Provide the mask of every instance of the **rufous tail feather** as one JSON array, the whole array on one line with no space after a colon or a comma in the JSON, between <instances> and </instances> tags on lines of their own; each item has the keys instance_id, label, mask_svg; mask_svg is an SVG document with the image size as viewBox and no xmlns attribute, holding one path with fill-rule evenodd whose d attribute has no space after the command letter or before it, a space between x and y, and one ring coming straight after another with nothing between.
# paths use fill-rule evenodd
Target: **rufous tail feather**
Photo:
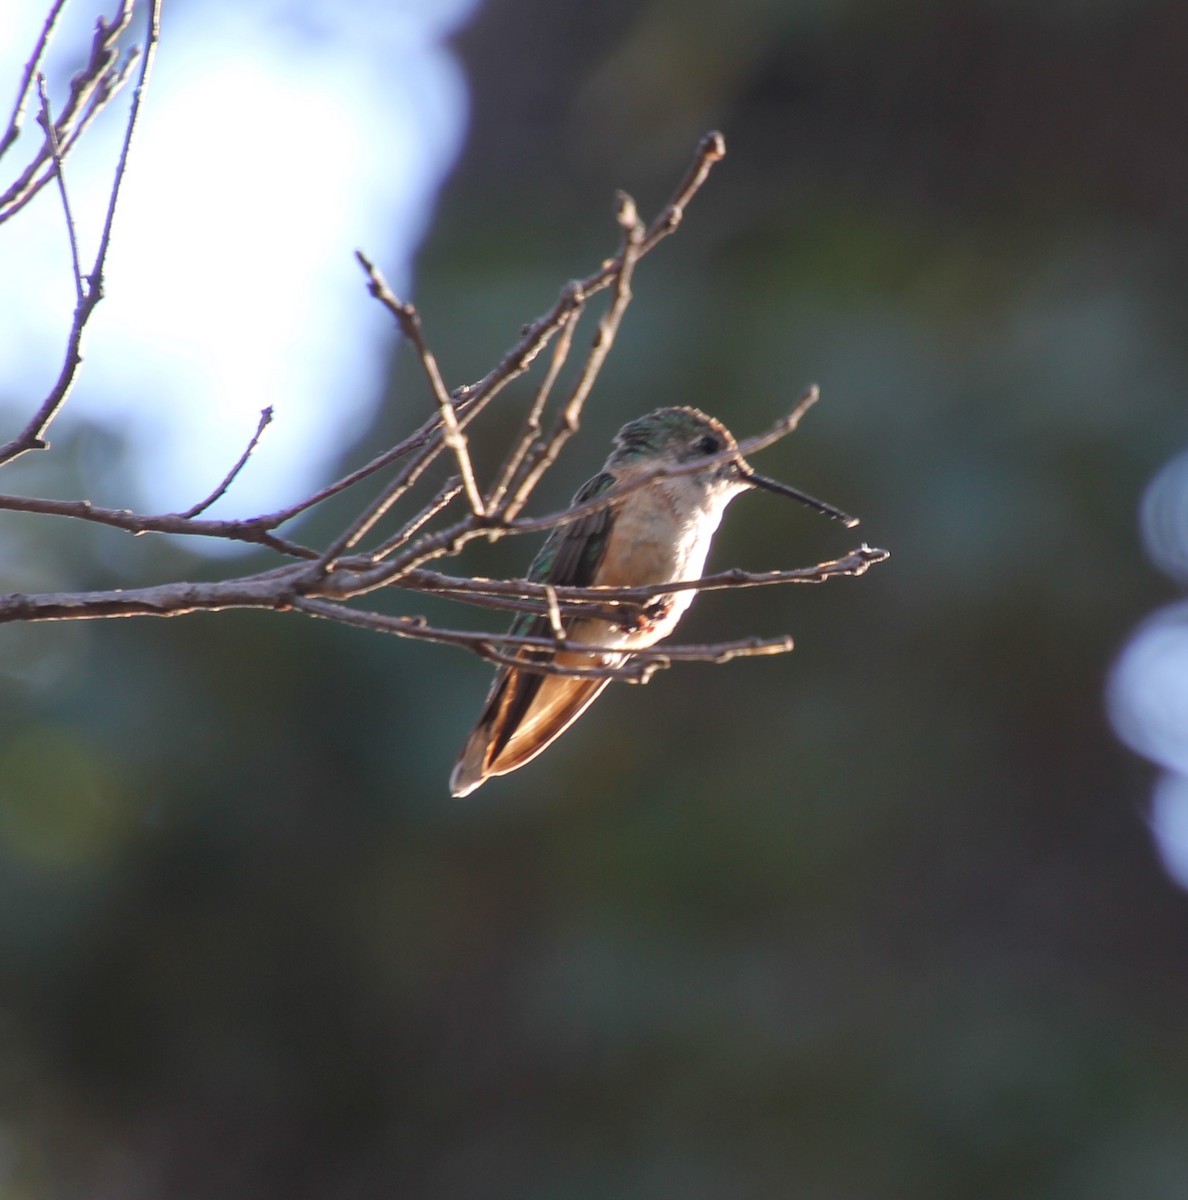
<instances>
[{"instance_id":1,"label":"rufous tail feather","mask_svg":"<svg viewBox=\"0 0 1188 1200\"><path fill-rule=\"evenodd\" d=\"M505 774L523 765L540 753L567 729L606 687L607 679L538 674L512 668L504 670L496 679L478 722L464 746L450 778L450 788L454 796L466 796L491 776ZM583 656L582 665L588 665L590 656Z\"/></svg>"}]
</instances>

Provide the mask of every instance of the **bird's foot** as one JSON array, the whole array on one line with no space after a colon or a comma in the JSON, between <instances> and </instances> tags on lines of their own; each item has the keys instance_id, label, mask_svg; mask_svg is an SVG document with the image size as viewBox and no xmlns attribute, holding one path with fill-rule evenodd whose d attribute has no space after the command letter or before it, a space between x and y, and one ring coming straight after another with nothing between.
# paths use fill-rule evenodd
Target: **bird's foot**
<instances>
[{"instance_id":1,"label":"bird's foot","mask_svg":"<svg viewBox=\"0 0 1188 1200\"><path fill-rule=\"evenodd\" d=\"M645 634L654 633L659 625L664 622L671 612L673 604L673 596L665 596L647 605L622 622L620 627L624 632L634 634Z\"/></svg>"}]
</instances>

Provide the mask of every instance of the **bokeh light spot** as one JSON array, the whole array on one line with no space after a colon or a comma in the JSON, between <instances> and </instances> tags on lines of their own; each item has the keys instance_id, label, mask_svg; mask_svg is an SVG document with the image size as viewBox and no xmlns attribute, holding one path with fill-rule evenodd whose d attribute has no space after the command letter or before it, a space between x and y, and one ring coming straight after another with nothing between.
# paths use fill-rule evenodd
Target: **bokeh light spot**
<instances>
[{"instance_id":1,"label":"bokeh light spot","mask_svg":"<svg viewBox=\"0 0 1188 1200\"><path fill-rule=\"evenodd\" d=\"M1141 506L1141 530L1147 552L1158 567L1177 580L1188 581L1188 451L1173 459L1161 469L1146 489Z\"/></svg>"}]
</instances>

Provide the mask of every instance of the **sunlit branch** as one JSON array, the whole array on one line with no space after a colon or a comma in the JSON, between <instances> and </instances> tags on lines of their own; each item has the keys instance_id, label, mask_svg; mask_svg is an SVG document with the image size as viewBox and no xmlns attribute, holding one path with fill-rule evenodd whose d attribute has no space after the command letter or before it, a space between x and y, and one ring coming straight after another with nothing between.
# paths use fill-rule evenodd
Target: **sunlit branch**
<instances>
[{"instance_id":1,"label":"sunlit branch","mask_svg":"<svg viewBox=\"0 0 1188 1200\"><path fill-rule=\"evenodd\" d=\"M493 662L514 665L534 673L615 679L638 679L647 667L665 667L674 661L724 663L732 659L786 653L793 649L792 639L785 636L767 639L753 637L727 642L692 645L674 645L636 650L626 657L620 647L566 641L563 637L533 637L449 629L432 625L420 616L403 617L358 610L332 602L302 597L292 600L294 610L376 632L464 647ZM516 651L569 652L627 660L609 665L571 666L512 653Z\"/></svg>"},{"instance_id":2,"label":"sunlit branch","mask_svg":"<svg viewBox=\"0 0 1188 1200\"><path fill-rule=\"evenodd\" d=\"M537 672L641 682L676 661L725 662L737 657L783 653L793 648L789 637L753 638L632 650L567 641L565 624L576 616L604 621L609 642L663 596L677 592L807 583L863 573L887 553L863 545L842 558L805 568L757 573L734 571L647 588L572 588L522 580L492 580L440 574L426 564L455 555L473 540L546 532L622 500L636 488L754 452L791 433L818 395L813 387L767 432L693 464L657 468L585 504L527 519L520 514L574 432L631 301L633 276L641 259L679 226L683 212L725 150L720 134L705 136L673 196L650 225L644 225L631 198L620 192L616 216L623 233L618 250L588 277L567 284L550 310L524 327L519 340L479 382L449 393L414 306L398 299L368 256L358 253L371 293L392 315L417 354L435 409L417 429L369 462L287 507L248 519L210 520L201 515L234 486L274 414L266 407L245 449L211 493L184 512L154 515L93 505L88 501L0 495L0 511L90 522L138 534L155 533L241 542L293 560L280 567L215 582L178 581L118 590L0 596L0 623L180 615L236 608L296 612L369 630L459 647L489 661ZM59 380L21 433L0 449L0 466L31 449L46 448L45 432L67 398L79 364L82 333L102 293L102 278L116 205L158 34L159 0L148 9L148 30L93 270L83 276L75 255L77 305ZM544 616L546 636L506 633L446 628L423 618L374 613L352 602L382 589L440 596L473 608ZM551 343L548 366L485 493L469 450L477 416L508 383L525 372ZM66 152L111 80L110 25L100 22L91 56L93 78L75 87L65 113L53 118L45 95L41 105L50 165L59 175ZM281 527L391 468L391 476L358 502L319 548L280 534ZM610 293L572 385L558 401L547 434L546 417L592 294ZM392 515L444 452L451 454L458 473L396 524ZM580 666L555 664L558 649L582 655ZM32 80L45 48L40 42L28 69ZM17 125L30 81L26 80L13 113ZM460 495L466 506L443 523L447 510ZM68 227L73 235L74 220L63 188Z\"/></svg>"},{"instance_id":3,"label":"sunlit branch","mask_svg":"<svg viewBox=\"0 0 1188 1200\"><path fill-rule=\"evenodd\" d=\"M477 516L485 515L485 506L478 489L466 439L462 434L453 402L445 387L435 358L425 342L419 314L413 305L397 298L376 266L359 250L355 255L369 277L369 292L395 317L402 332L413 346L424 371L437 406L444 444L455 454L464 490L472 513Z\"/></svg>"},{"instance_id":4,"label":"sunlit branch","mask_svg":"<svg viewBox=\"0 0 1188 1200\"><path fill-rule=\"evenodd\" d=\"M84 330L103 293L103 276L114 217L143 98L159 37L159 13L161 0L149 0L146 13L146 31L140 58L139 78L133 93L96 255L84 289L80 289L62 366L55 384L35 413L16 437L0 447L0 466L30 451L48 448L44 433L69 396L81 361L81 347ZM111 23L99 20L87 71L74 78L71 97L56 133L59 143L58 165L69 146L68 124L87 101L92 99L115 60L117 39L131 18L131 3L124 3ZM47 145L53 144L47 133ZM3 215L0 199L0 220Z\"/></svg>"},{"instance_id":5,"label":"sunlit branch","mask_svg":"<svg viewBox=\"0 0 1188 1200\"><path fill-rule=\"evenodd\" d=\"M271 533L267 527L254 520L197 520L181 514L146 515L123 509L104 508L85 500L61 500L0 494L0 510L76 519L119 529L137 535L156 533L209 538L260 545L282 554L302 559L317 559L318 552Z\"/></svg>"}]
</instances>

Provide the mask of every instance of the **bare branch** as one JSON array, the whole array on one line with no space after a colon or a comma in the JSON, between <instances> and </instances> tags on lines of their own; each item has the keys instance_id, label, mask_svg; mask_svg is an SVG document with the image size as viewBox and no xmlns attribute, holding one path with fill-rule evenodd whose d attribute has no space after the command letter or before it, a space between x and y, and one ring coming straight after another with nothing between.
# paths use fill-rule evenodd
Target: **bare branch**
<instances>
[{"instance_id":1,"label":"bare branch","mask_svg":"<svg viewBox=\"0 0 1188 1200\"><path fill-rule=\"evenodd\" d=\"M524 421L521 435L502 467L496 484L491 490L487 502L487 512L499 511L505 495L513 480L519 475L522 465L542 431L541 419L548 399L572 347L574 331L584 311L584 299L577 290L578 284L570 284L573 294L573 304L562 314L559 331L548 369L534 396L533 403Z\"/></svg>"},{"instance_id":2,"label":"bare branch","mask_svg":"<svg viewBox=\"0 0 1188 1200\"><path fill-rule=\"evenodd\" d=\"M119 63L118 42L131 21L134 7L132 0L122 0L111 21L98 18L88 61L71 79L69 94L55 125L55 135L61 158L65 158L95 117L121 89L137 53L133 51L122 67ZM55 174L51 144L48 137L24 170L0 196L0 222L9 219L28 203ZM35 70L43 55L57 17L55 10L44 27L30 64ZM15 142L23 116L24 100L30 84L26 79L19 95L8 132Z\"/></svg>"},{"instance_id":3,"label":"bare branch","mask_svg":"<svg viewBox=\"0 0 1188 1200\"><path fill-rule=\"evenodd\" d=\"M421 363L437 405L445 444L455 455L471 512L478 517L487 513L477 486L466 440L461 431L452 399L446 389L436 362L424 339L419 314L411 303L401 302L394 294L378 269L360 250L355 255L369 278L369 292L393 314L406 338L412 343Z\"/></svg>"},{"instance_id":4,"label":"bare branch","mask_svg":"<svg viewBox=\"0 0 1188 1200\"><path fill-rule=\"evenodd\" d=\"M205 498L178 516L185 520L191 520L210 507L226 492L234 480L242 470L258 444L267 426L271 423L273 416L272 406L267 406L262 411L255 431L245 449L219 485Z\"/></svg>"},{"instance_id":5,"label":"bare branch","mask_svg":"<svg viewBox=\"0 0 1188 1200\"><path fill-rule=\"evenodd\" d=\"M41 104L39 122L44 130L53 161L66 222L76 291L76 304L81 307L84 301L84 289L81 272L76 225L72 213L65 180L61 150L50 110L50 105L44 74L39 72L37 76L38 91Z\"/></svg>"},{"instance_id":6,"label":"bare branch","mask_svg":"<svg viewBox=\"0 0 1188 1200\"><path fill-rule=\"evenodd\" d=\"M889 558L888 551L863 544L842 557L810 567L762 572L749 572L736 568L688 581L677 581L655 586L627 588L594 587L584 588L548 585L526 580L491 580L480 578L453 577L422 569L408 573L401 583L418 591L446 594L473 602L476 596L528 598L539 597L546 599L550 590L566 612L580 611L584 606L624 603L646 604L658 594L690 590L708 591L792 584L818 584L834 577L863 575L872 566ZM538 606L532 611L544 611Z\"/></svg>"},{"instance_id":7,"label":"bare branch","mask_svg":"<svg viewBox=\"0 0 1188 1200\"><path fill-rule=\"evenodd\" d=\"M299 561L263 572L215 582L176 582L125 590L0 596L0 622L92 619L122 616L171 616L236 608L297 612L371 630L461 647L489 661L533 672L644 682L656 671L679 661L725 662L737 657L785 653L793 647L789 637L633 649L568 641L565 624L576 616L603 621L610 642L661 596L680 592L825 581L838 575L860 575L887 553L864 545L842 558L808 568L757 573L730 571L700 579L639 588L572 588L531 581L451 577L426 569L424 563L456 553L473 539L545 532L621 500L659 478L683 475L763 448L793 431L818 394L813 387L768 432L694 464L658 468L593 501L533 519L518 516L574 431L632 298L633 275L641 258L678 227L687 206L725 150L720 134L706 135L670 201L649 226L641 221L631 198L620 192L616 217L623 232L619 250L588 277L565 285L552 309L525 327L516 345L479 382L449 394L414 306L397 298L371 260L358 251L371 294L392 314L416 353L434 400L435 413L402 441L350 473L286 508L246 520L199 519L228 490L252 456L273 413L266 407L246 448L212 493L182 513L148 515L76 501L0 495L0 510L95 522L135 534L160 533L250 542ZM93 270L84 278L75 252L77 304L62 371L54 388L24 430L0 450L0 465L45 444L45 432L69 394L78 367L83 330L102 294L102 277L118 195L158 35L160 0L152 0L141 65ZM529 367L551 341L552 355L523 422L485 498L476 477L468 446L475 418L500 390ZM389 616L346 603L383 587L420 594L433 593L478 608L544 615L548 636L442 628L419 616ZM42 111L50 165L61 180L64 155L113 83L111 25L101 21L93 43L90 73L78 85L55 123L42 84ZM282 525L392 466L395 471L319 551L276 533ZM546 409L570 354L589 297L605 289L611 293L588 350L547 436L543 433ZM419 482L444 449L453 454L459 473L369 550L360 547ZM459 495L466 496L466 511L442 528L432 525ZM559 650L578 656L582 666L556 664ZM128 19L126 0L113 21ZM69 228L74 225L62 187ZM31 60L34 72L45 46Z\"/></svg>"},{"instance_id":8,"label":"bare branch","mask_svg":"<svg viewBox=\"0 0 1188 1200\"><path fill-rule=\"evenodd\" d=\"M144 95L160 36L160 11L162 0L148 0L146 32L141 54L139 78L133 91L124 137L114 178L99 244L89 281L91 291L101 295L103 286L103 274L120 193L125 175L130 151ZM129 8L128 20L132 13Z\"/></svg>"},{"instance_id":9,"label":"bare branch","mask_svg":"<svg viewBox=\"0 0 1188 1200\"><path fill-rule=\"evenodd\" d=\"M725 139L720 132L710 131L701 139L694 158L669 203L648 229L641 248L641 255L647 253L660 241L675 232L683 219L684 210L703 185L710 171L726 154Z\"/></svg>"},{"instance_id":10,"label":"bare branch","mask_svg":"<svg viewBox=\"0 0 1188 1200\"><path fill-rule=\"evenodd\" d=\"M559 639L446 629L434 626L419 616L402 617L359 610L338 603L299 596L290 602L293 609L348 625L402 637L465 647L489 660L514 666L532 673L611 679L639 679L640 666L665 667L674 661L722 663L738 658L786 653L794 649L791 638L749 638L728 642L640 649L626 654L621 647L595 645ZM617 665L579 667L514 655L499 647L554 652L561 651L594 656L603 655L627 661Z\"/></svg>"},{"instance_id":11,"label":"bare branch","mask_svg":"<svg viewBox=\"0 0 1188 1200\"><path fill-rule=\"evenodd\" d=\"M73 518L124 530L135 535L158 533L215 538L261 545L283 554L303 559L317 559L316 551L272 534L267 526L256 520L199 521L189 518L182 514L144 515L125 509L111 509L97 506L86 500L58 500L0 494L0 510Z\"/></svg>"},{"instance_id":12,"label":"bare branch","mask_svg":"<svg viewBox=\"0 0 1188 1200\"><path fill-rule=\"evenodd\" d=\"M631 279L647 232L637 214L635 204L625 192L618 193L617 219L624 231L623 243L618 258L618 268L614 276L614 297L609 309L600 322L586 362L548 442L543 445L537 455L528 454L520 481L512 489L500 515L507 521L514 520L539 481L556 460L564 444L578 429L581 410L613 344L623 315L632 298Z\"/></svg>"},{"instance_id":13,"label":"bare branch","mask_svg":"<svg viewBox=\"0 0 1188 1200\"><path fill-rule=\"evenodd\" d=\"M309 569L303 566L291 566L264 574L226 581L169 583L152 587L78 593L50 593L38 595L11 594L0 597L0 622L70 620L133 616L174 617L200 611L219 611L236 608L285 609L291 606L291 582Z\"/></svg>"},{"instance_id":14,"label":"bare branch","mask_svg":"<svg viewBox=\"0 0 1188 1200\"><path fill-rule=\"evenodd\" d=\"M454 393L460 408L465 404L468 420L511 381L526 371L547 343L561 327L568 310L615 283L620 270L623 252L622 248L619 254L603 263L599 269L586 278L564 286L554 307L525 327L520 339L504 356L495 368L475 384L466 386ZM720 133L710 132L701 139L689 168L666 207L648 228L635 257L642 258L677 228L685 208L704 183L711 169L725 154L725 141Z\"/></svg>"},{"instance_id":15,"label":"bare branch","mask_svg":"<svg viewBox=\"0 0 1188 1200\"><path fill-rule=\"evenodd\" d=\"M161 0L148 0L145 42L141 54L139 79L134 90L99 244L85 292L76 307L62 367L54 386L37 411L17 436L0 447L0 467L30 451L47 448L44 434L71 391L81 359L81 345L85 326L102 296L102 280L116 208L140 108L159 36L159 13ZM108 65L114 60L116 40L131 17L131 4L124 2L111 23L99 20L92 50L92 63L102 62L103 79L107 77ZM84 96L89 98L101 84L98 77L88 83L76 77L72 84L72 100L60 122L72 120ZM64 149L69 140L58 132Z\"/></svg>"},{"instance_id":16,"label":"bare branch","mask_svg":"<svg viewBox=\"0 0 1188 1200\"><path fill-rule=\"evenodd\" d=\"M429 501L416 515L387 540L367 555L367 566L380 561L405 544L422 528L448 506L448 504L462 492L462 484L460 478L454 477L446 482L434 498Z\"/></svg>"},{"instance_id":17,"label":"bare branch","mask_svg":"<svg viewBox=\"0 0 1188 1200\"><path fill-rule=\"evenodd\" d=\"M65 0L54 0L45 20L32 54L26 64L21 78L9 123L3 136L0 140L0 157L2 157L19 136L24 117L29 89L47 49L58 19L65 4Z\"/></svg>"}]
</instances>

